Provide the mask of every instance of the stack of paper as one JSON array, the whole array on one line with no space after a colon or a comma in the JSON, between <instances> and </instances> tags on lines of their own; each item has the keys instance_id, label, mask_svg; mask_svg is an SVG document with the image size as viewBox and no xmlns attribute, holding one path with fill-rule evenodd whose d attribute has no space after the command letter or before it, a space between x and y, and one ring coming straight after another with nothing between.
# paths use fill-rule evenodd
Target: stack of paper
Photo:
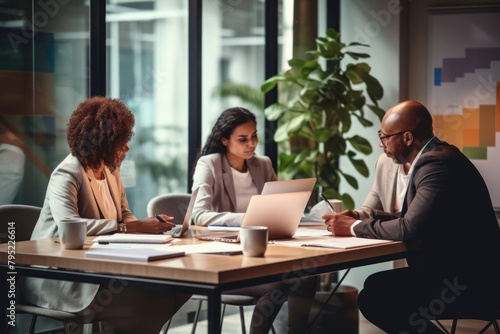
<instances>
[{"instance_id":1,"label":"stack of paper","mask_svg":"<svg viewBox=\"0 0 500 334\"><path fill-rule=\"evenodd\" d=\"M182 251L160 250L149 248L130 248L126 249L106 248L102 248L100 249L94 249L90 250L85 253L86 257L96 258L113 259L134 261L145 262L176 257L183 256L186 254Z\"/></svg>"},{"instance_id":2,"label":"stack of paper","mask_svg":"<svg viewBox=\"0 0 500 334\"><path fill-rule=\"evenodd\" d=\"M134 234L117 233L110 235L106 235L98 236L92 240L101 244L116 243L136 243L159 244L163 244L171 242L173 239L170 235L158 234Z\"/></svg>"},{"instance_id":3,"label":"stack of paper","mask_svg":"<svg viewBox=\"0 0 500 334\"><path fill-rule=\"evenodd\" d=\"M339 248L344 249L374 245L392 242L392 240L373 239L353 237L341 237L331 235L318 237L317 236L305 237L296 237L290 240L276 241L274 242L277 244L289 246L309 246L331 248Z\"/></svg>"}]
</instances>

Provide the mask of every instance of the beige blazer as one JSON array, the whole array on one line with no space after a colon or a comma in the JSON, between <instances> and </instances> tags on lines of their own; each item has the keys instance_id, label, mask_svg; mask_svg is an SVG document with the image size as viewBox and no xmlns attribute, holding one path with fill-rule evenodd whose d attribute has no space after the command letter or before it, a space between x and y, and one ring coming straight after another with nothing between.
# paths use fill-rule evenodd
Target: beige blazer
<instances>
[{"instance_id":1,"label":"beige blazer","mask_svg":"<svg viewBox=\"0 0 500 334\"><path fill-rule=\"evenodd\" d=\"M236 201L236 196L231 169L229 164L224 154L216 153L200 157L197 163L193 178L193 190L199 187L199 190L192 214L193 220L197 225L209 225L213 224L217 225L240 226L244 213L235 213ZM259 193L261 193L265 182L278 180L272 167L271 160L265 156L254 156L247 160L248 169Z\"/></svg>"},{"instance_id":2,"label":"beige blazer","mask_svg":"<svg viewBox=\"0 0 500 334\"><path fill-rule=\"evenodd\" d=\"M113 201L117 209L117 219L112 219L103 215L101 209L103 201L98 190L98 186L91 169L85 170L76 157L69 155L54 170L49 181L45 199L41 213L31 237L31 240L58 237L58 223L60 219L67 217L76 217L87 218L87 235L97 235L117 231L117 221L127 222L136 220L135 216L130 212L124 187L118 169L111 173L106 167L105 175ZM24 297L30 302L36 305L47 308L75 312L81 311L91 303L99 289L99 285L44 279L28 278L22 281L22 289Z\"/></svg>"},{"instance_id":3,"label":"beige blazer","mask_svg":"<svg viewBox=\"0 0 500 334\"><path fill-rule=\"evenodd\" d=\"M356 210L360 215L360 219L374 218L376 215L380 215L386 213L398 216L400 215L401 208L396 207L397 200L396 199L397 194L396 192L398 173L398 164L394 163L391 158L387 157L385 154L381 154L377 160L375 167L375 179L371 189L364 201L360 209Z\"/></svg>"}]
</instances>

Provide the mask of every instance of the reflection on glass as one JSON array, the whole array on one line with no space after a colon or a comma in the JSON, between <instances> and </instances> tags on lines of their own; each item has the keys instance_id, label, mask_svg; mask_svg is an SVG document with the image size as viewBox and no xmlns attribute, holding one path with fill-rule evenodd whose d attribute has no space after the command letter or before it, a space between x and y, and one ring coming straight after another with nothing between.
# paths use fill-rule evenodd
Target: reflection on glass
<instances>
[{"instance_id":1,"label":"reflection on glass","mask_svg":"<svg viewBox=\"0 0 500 334\"><path fill-rule=\"evenodd\" d=\"M107 36L107 84L107 95L121 99L133 112L136 118L135 135L130 143L131 149L121 168L131 210L139 217L145 216L148 200L159 194L187 191L188 165L188 38L187 33L188 21L188 1L166 1L160 0L127 2L109 1L106 8Z\"/></svg>"},{"instance_id":2,"label":"reflection on glass","mask_svg":"<svg viewBox=\"0 0 500 334\"><path fill-rule=\"evenodd\" d=\"M18 190L10 202L42 206L48 180L53 167L59 163L69 152L66 144L65 131L68 118L76 106L88 94L88 82L89 8L85 1L36 1L1 1L0 6L0 92L0 114L3 126L7 127L10 132L9 140L16 136L25 161L19 160L20 167L17 173L22 175Z\"/></svg>"},{"instance_id":3,"label":"reflection on glass","mask_svg":"<svg viewBox=\"0 0 500 334\"><path fill-rule=\"evenodd\" d=\"M257 117L259 140L257 154L264 155L264 144L273 138L264 138L264 97L260 90L260 86L265 80L265 1L255 0L248 1L217 1L215 5L203 7L203 80L202 111L203 117L202 140L206 139L215 121L222 111L228 108L238 106L244 107L252 111ZM291 54L291 50L293 1L279 1L278 25L279 29L279 57L286 59L285 65ZM283 65L283 61L279 61L279 66ZM270 59L271 63L278 60Z\"/></svg>"}]
</instances>

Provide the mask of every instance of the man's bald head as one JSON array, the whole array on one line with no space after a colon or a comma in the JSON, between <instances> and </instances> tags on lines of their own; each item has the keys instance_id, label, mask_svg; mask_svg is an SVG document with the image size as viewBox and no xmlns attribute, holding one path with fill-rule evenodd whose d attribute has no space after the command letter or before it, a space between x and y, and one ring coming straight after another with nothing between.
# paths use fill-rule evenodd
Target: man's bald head
<instances>
[{"instance_id":1,"label":"man's bald head","mask_svg":"<svg viewBox=\"0 0 500 334\"><path fill-rule=\"evenodd\" d=\"M408 100L409 101L404 101L394 106L387 111L382 120L382 127L389 133L394 133L406 130L412 132L415 138L421 140L433 138L432 116L424 105L416 101Z\"/></svg>"}]
</instances>

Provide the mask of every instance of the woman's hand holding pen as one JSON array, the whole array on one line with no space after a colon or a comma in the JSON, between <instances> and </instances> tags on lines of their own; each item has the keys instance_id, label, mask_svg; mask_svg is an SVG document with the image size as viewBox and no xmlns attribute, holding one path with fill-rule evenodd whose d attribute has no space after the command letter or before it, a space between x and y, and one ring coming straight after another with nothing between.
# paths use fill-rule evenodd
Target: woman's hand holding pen
<instances>
[{"instance_id":1,"label":"woman's hand holding pen","mask_svg":"<svg viewBox=\"0 0 500 334\"><path fill-rule=\"evenodd\" d=\"M127 229L129 233L137 232L140 233L146 233L157 234L165 232L175 227L175 224L170 221L175 218L164 214L160 214L162 215L157 215L140 220L127 223ZM159 218L163 219L165 221L161 221Z\"/></svg>"}]
</instances>

